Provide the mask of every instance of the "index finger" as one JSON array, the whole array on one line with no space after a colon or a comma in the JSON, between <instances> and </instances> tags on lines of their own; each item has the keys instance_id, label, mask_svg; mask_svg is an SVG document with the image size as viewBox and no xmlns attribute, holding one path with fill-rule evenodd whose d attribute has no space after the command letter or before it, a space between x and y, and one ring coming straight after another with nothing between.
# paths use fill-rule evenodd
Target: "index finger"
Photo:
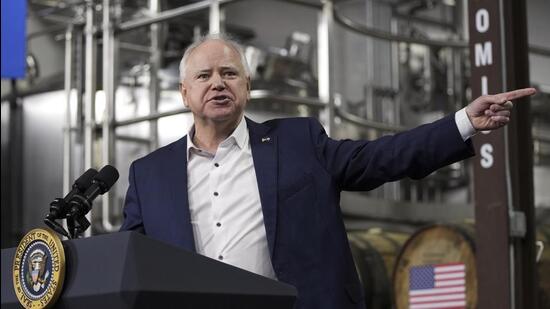
<instances>
[{"instance_id":1,"label":"index finger","mask_svg":"<svg viewBox=\"0 0 550 309\"><path fill-rule=\"evenodd\" d=\"M524 89L520 89L507 92L503 93L499 95L503 102L510 100L518 99L519 98L532 95L536 93L536 89L534 88L522 88Z\"/></svg>"}]
</instances>

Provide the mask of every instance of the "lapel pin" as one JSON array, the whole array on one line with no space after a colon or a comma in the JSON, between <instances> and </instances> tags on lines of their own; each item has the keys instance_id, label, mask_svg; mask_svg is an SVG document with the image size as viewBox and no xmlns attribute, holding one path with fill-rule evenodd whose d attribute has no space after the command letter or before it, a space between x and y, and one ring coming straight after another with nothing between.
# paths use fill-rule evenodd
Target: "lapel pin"
<instances>
[{"instance_id":1,"label":"lapel pin","mask_svg":"<svg viewBox=\"0 0 550 309\"><path fill-rule=\"evenodd\" d=\"M269 137L262 137L261 142L265 142L263 143L268 142L272 139Z\"/></svg>"}]
</instances>

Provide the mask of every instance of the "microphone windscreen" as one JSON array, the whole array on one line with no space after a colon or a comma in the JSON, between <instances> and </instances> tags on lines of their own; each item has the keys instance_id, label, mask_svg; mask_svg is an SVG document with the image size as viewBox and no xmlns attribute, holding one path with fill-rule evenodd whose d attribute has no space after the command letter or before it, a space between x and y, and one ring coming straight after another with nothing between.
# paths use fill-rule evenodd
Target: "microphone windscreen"
<instances>
[{"instance_id":1,"label":"microphone windscreen","mask_svg":"<svg viewBox=\"0 0 550 309\"><path fill-rule=\"evenodd\" d=\"M103 192L101 192L102 194L108 191L117 180L118 180L119 176L117 169L110 165L105 165L94 178L95 181L101 184L102 188L101 188Z\"/></svg>"},{"instance_id":2,"label":"microphone windscreen","mask_svg":"<svg viewBox=\"0 0 550 309\"><path fill-rule=\"evenodd\" d=\"M98 171L92 168L90 168L85 172L75 181L74 185L79 191L83 192L89 188L91 186L93 178L98 174Z\"/></svg>"}]
</instances>

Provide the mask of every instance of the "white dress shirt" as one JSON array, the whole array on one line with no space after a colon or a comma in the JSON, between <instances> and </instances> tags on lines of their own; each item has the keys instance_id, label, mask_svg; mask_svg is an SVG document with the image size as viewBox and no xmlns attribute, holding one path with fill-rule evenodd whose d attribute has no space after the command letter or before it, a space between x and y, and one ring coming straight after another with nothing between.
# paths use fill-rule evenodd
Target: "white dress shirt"
<instances>
[{"instance_id":1,"label":"white dress shirt","mask_svg":"<svg viewBox=\"0 0 550 309\"><path fill-rule=\"evenodd\" d=\"M201 254L272 279L277 279L271 262L258 187L246 122L243 117L234 132L220 144L215 154L209 153L200 149L193 143L194 127L191 128L187 137L187 156L188 190L189 206L196 251ZM476 133L464 109L455 113L455 122L464 142Z\"/></svg>"},{"instance_id":2,"label":"white dress shirt","mask_svg":"<svg viewBox=\"0 0 550 309\"><path fill-rule=\"evenodd\" d=\"M271 262L258 187L246 122L243 117L234 132L218 146L216 153L212 154L200 149L193 143L194 127L190 131L187 138L187 153L188 193L190 214L194 237L196 251L201 254L272 279L276 278Z\"/></svg>"},{"instance_id":3,"label":"white dress shirt","mask_svg":"<svg viewBox=\"0 0 550 309\"><path fill-rule=\"evenodd\" d=\"M455 113L455 121L458 129L462 137L463 141L465 141L477 133L476 129L474 128L465 111L466 107L465 107Z\"/></svg>"}]
</instances>

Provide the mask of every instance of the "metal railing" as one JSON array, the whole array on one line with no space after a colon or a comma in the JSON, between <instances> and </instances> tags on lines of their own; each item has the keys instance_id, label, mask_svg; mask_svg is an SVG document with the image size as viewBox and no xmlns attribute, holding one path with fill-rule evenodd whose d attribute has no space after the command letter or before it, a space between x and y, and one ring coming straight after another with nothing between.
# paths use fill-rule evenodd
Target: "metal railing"
<instances>
[{"instance_id":1,"label":"metal railing","mask_svg":"<svg viewBox=\"0 0 550 309\"><path fill-rule=\"evenodd\" d=\"M158 80L153 79L151 83L150 114L123 120L115 120L115 62L118 48L125 48L151 54L151 76L155 76L160 65L160 55L155 53L159 48L157 24L200 11L209 10L210 32L216 32L222 29L223 7L241 0L225 0L201 1L165 11L159 11L157 1L151 1L151 16L118 23L118 18L112 15L112 0L103 0L102 26L94 25L94 1L88 0L86 4L85 19L85 82L84 169L92 167L94 160L93 144L97 127L101 126L103 142L102 164L114 164L114 145L117 139L132 140L143 144L145 140L138 137L115 135L115 128L143 122L150 122L152 135L150 146L155 149L157 144L156 119L190 112L186 107L160 113L156 108L159 98ZM357 116L335 105L333 73L334 27L338 24L351 31L372 38L393 42L399 42L457 49L468 48L468 41L448 41L420 38L413 38L377 29L356 22L344 15L338 6L331 1L323 0L321 4L296 0L278 0L278 1L310 8L318 11L317 28L318 98L308 98L275 94L268 91L252 90L251 101L268 99L317 108L324 111L321 115L326 125L328 134L332 136L334 125L334 118L339 117L359 127L393 133L408 129L400 125L383 123ZM64 150L64 191L69 190L71 170L70 137L71 127L69 102L71 94L72 51L73 25L69 24L66 33L65 89L67 97L67 114ZM103 83L106 107L101 125L94 120L96 84L95 62L99 33L103 43ZM118 42L118 36L123 33L149 26L152 33L152 46L142 46L126 42ZM101 227L106 231L113 231L120 228L111 221L110 209L112 204L112 193L103 197ZM550 56L550 50L539 46L531 46L530 51L536 55ZM539 136L535 138L548 142L549 138Z\"/></svg>"}]
</instances>

